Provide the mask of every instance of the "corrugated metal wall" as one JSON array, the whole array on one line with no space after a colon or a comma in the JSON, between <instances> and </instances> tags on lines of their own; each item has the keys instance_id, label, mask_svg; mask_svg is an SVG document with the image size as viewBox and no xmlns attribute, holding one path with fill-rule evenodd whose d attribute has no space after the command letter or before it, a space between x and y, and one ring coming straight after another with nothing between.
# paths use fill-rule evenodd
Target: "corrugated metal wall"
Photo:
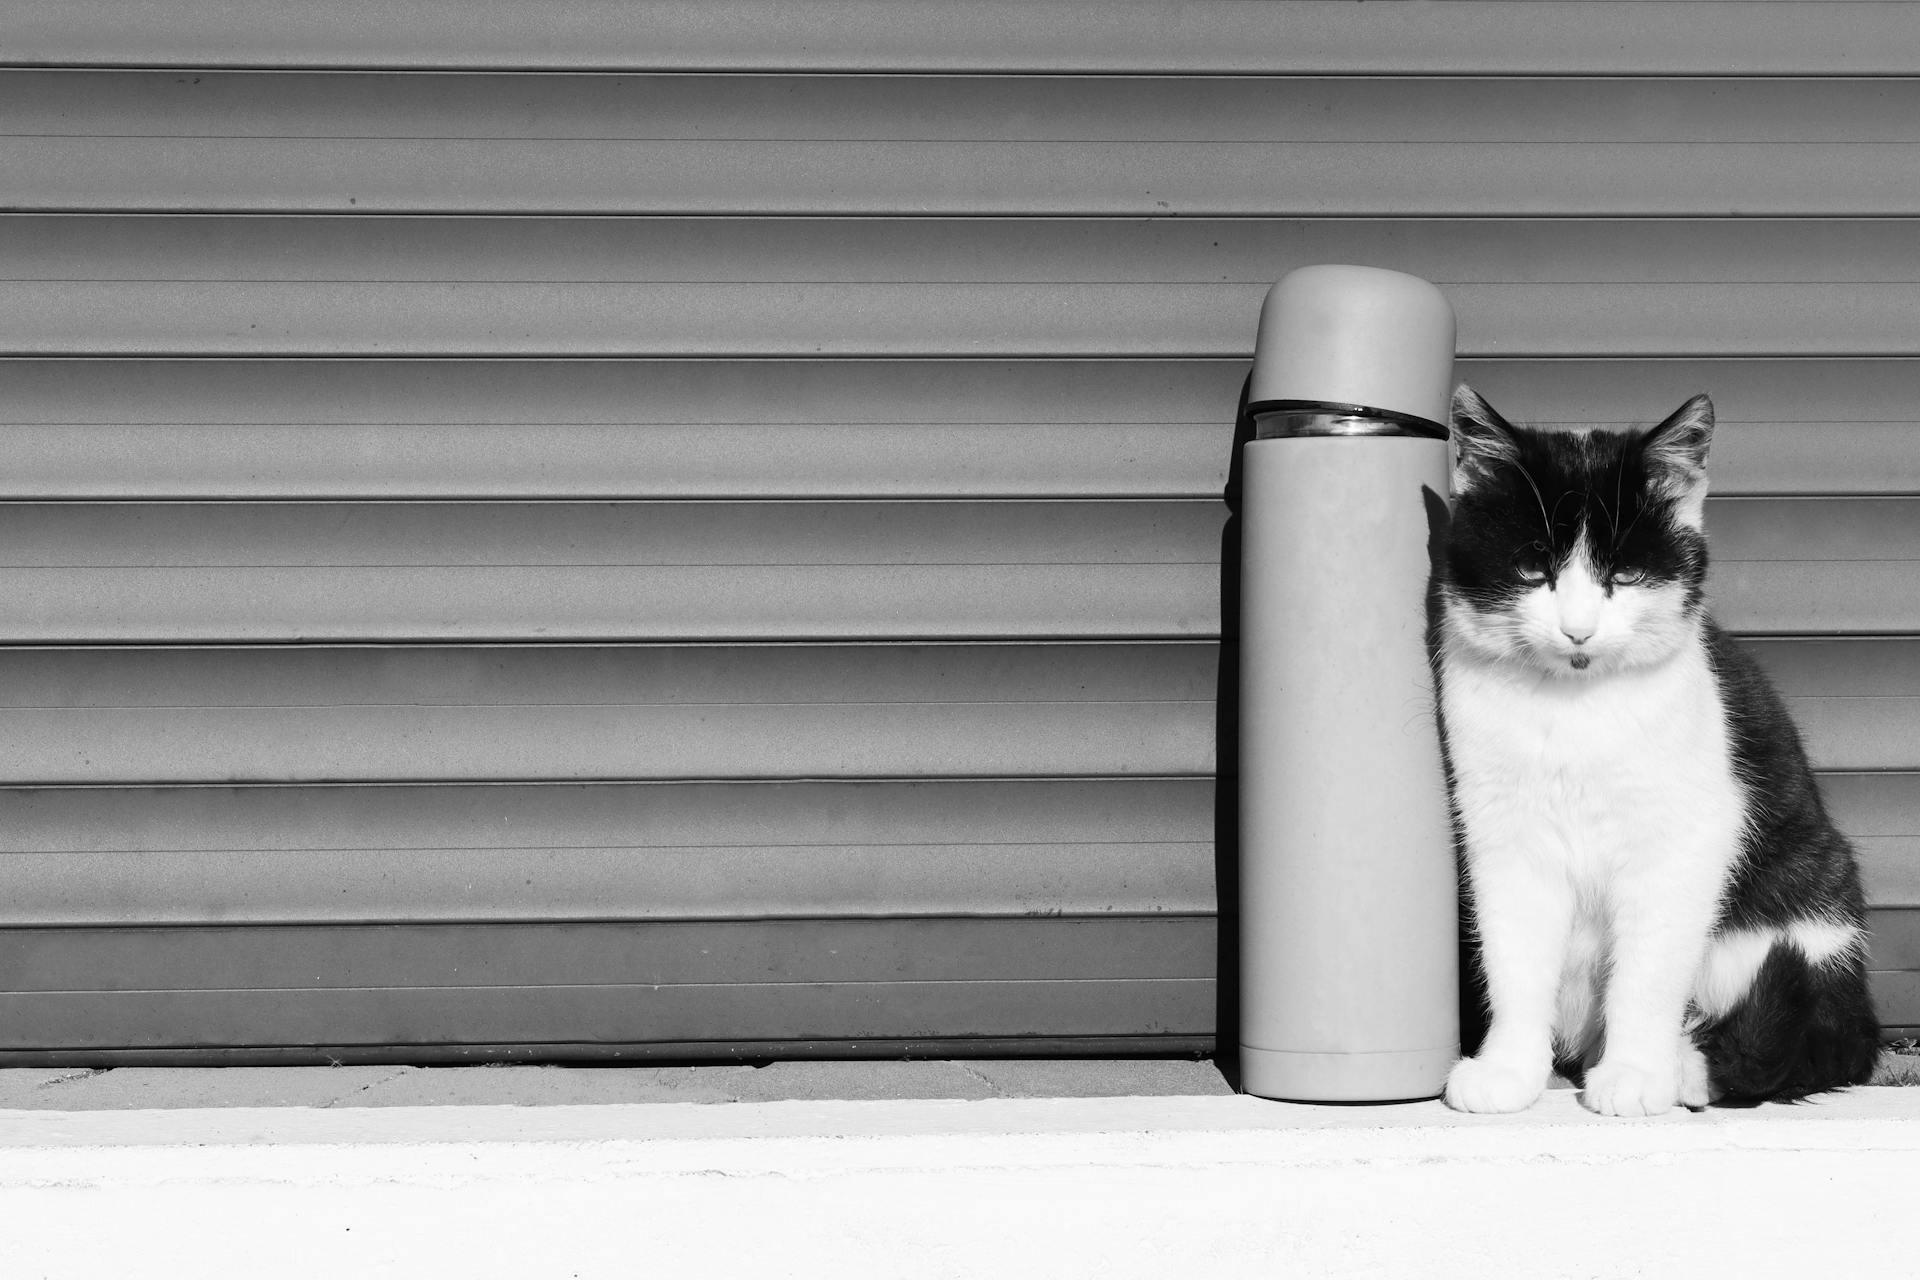
<instances>
[{"instance_id":1,"label":"corrugated metal wall","mask_svg":"<svg viewBox=\"0 0 1920 1280\"><path fill-rule=\"evenodd\" d=\"M1205 1048L1217 1024L1217 788L1226 478L1259 297L1287 269L1333 259L1400 267L1442 282L1461 312L1462 373L1513 413L1553 422L1651 420L1701 388L1718 402L1715 596L1790 692L1872 885L1878 991L1890 1025L1920 1022L1920 78L1920 5L1839 3L589 4L34 0L0 6L0 643L0 1059L112 1061L222 1051L259 1058Z\"/></svg>"}]
</instances>

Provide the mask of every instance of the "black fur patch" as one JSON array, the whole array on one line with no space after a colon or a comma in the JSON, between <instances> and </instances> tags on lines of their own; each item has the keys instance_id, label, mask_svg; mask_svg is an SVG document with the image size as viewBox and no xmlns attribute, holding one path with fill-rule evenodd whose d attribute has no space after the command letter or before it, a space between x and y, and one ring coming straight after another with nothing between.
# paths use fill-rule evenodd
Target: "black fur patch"
<instances>
[{"instance_id":1,"label":"black fur patch","mask_svg":"<svg viewBox=\"0 0 1920 1280\"><path fill-rule=\"evenodd\" d=\"M1798 733L1779 696L1748 653L1709 620L1705 638L1729 724L1736 769L1747 797L1748 830L1722 906L1721 927L1764 929L1811 917L1865 928L1864 895L1853 850L1829 818ZM1785 1100L1864 1081L1871 1075L1879 1051L1879 1024L1868 994L1864 955L1840 956L1815 967L1790 946L1775 945L1745 1001L1695 1036L1707 1056L1711 1080L1729 1101Z\"/></svg>"},{"instance_id":2,"label":"black fur patch","mask_svg":"<svg viewBox=\"0 0 1920 1280\"><path fill-rule=\"evenodd\" d=\"M1748 997L1722 1018L1695 1032L1695 1040L1707 1058L1710 1079L1720 1105L1752 1105L1767 1101L1790 1101L1835 1088L1864 1083L1872 1074L1879 1053L1879 1023L1867 995L1864 959L1850 956L1815 967L1790 946L1776 944L1763 964Z\"/></svg>"},{"instance_id":3,"label":"black fur patch","mask_svg":"<svg viewBox=\"0 0 1920 1280\"><path fill-rule=\"evenodd\" d=\"M1498 609L1533 585L1525 575L1530 570L1557 577L1584 531L1591 549L1599 579L1612 572L1634 571L1652 581L1685 583L1689 609L1699 608L1708 559L1704 538L1677 522L1675 500L1661 494L1642 444L1650 433L1596 432L1578 434L1517 429L1501 422L1512 439L1512 460L1495 463L1457 500L1446 564L1449 584L1479 609Z\"/></svg>"}]
</instances>

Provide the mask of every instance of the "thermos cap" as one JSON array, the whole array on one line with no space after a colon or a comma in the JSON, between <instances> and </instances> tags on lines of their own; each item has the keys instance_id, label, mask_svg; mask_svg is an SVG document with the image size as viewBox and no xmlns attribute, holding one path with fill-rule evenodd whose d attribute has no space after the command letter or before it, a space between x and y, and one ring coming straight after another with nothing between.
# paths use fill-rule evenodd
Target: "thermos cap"
<instances>
[{"instance_id":1,"label":"thermos cap","mask_svg":"<svg viewBox=\"0 0 1920 1280\"><path fill-rule=\"evenodd\" d=\"M1434 426L1444 435L1452 392L1455 316L1441 290L1426 280L1400 272L1363 266L1327 264L1299 268L1272 286L1262 306L1249 394L1250 413L1326 405L1415 419Z\"/></svg>"}]
</instances>

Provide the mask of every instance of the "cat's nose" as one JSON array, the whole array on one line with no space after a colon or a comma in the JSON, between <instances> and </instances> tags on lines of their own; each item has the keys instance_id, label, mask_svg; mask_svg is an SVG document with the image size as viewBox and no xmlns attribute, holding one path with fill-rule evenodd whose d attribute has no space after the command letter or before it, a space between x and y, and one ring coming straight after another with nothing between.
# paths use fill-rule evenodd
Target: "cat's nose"
<instances>
[{"instance_id":1,"label":"cat's nose","mask_svg":"<svg viewBox=\"0 0 1920 1280\"><path fill-rule=\"evenodd\" d=\"M1591 638L1594 628L1570 629L1563 625L1561 629L1563 634L1576 646L1584 645Z\"/></svg>"}]
</instances>

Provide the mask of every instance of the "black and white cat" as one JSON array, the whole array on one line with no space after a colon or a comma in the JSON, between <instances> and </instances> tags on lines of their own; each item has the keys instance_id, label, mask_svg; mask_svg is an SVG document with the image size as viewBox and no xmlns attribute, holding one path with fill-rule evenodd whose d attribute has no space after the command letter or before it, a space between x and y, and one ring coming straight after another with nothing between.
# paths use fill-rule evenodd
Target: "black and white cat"
<instances>
[{"instance_id":1,"label":"black and white cat","mask_svg":"<svg viewBox=\"0 0 1920 1280\"><path fill-rule=\"evenodd\" d=\"M1863 892L1850 846L1828 819L1795 728L1755 662L1710 619L1703 604L1705 461L1714 419L1710 400L1697 395L1657 427L1639 433L1515 429L1465 385L1455 394L1456 502L1436 586L1441 718L1475 922L1483 953L1492 1022L1480 1051L1452 1068L1445 1101L1473 1113L1523 1110L1540 1095L1556 1062L1583 1076L1583 1102L1612 1116L1795 1097L1866 1080L1876 1060L1879 1030L1866 987Z\"/></svg>"}]
</instances>

